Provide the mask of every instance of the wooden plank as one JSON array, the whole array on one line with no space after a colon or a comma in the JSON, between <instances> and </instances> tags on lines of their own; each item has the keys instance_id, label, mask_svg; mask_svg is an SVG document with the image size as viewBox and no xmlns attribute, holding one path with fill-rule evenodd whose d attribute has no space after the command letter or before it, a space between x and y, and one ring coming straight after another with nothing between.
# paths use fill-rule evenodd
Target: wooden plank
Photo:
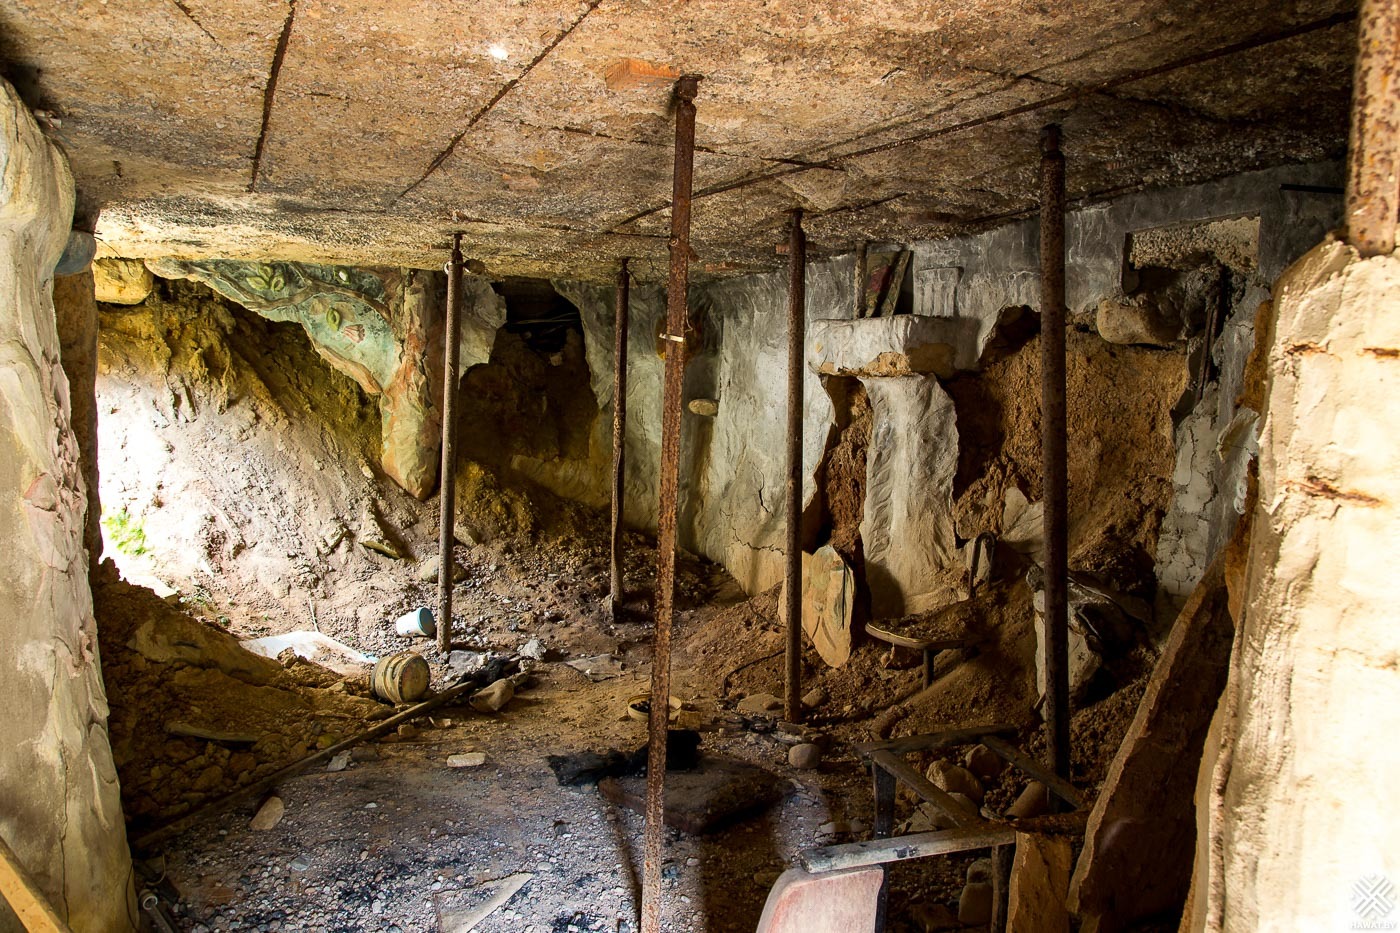
<instances>
[{"instance_id":1,"label":"wooden plank","mask_svg":"<svg viewBox=\"0 0 1400 933\"><path fill-rule=\"evenodd\" d=\"M867 756L876 750L885 750L901 755L916 751L929 751L955 745L972 744L982 741L984 736L1015 733L1016 727L1005 724L995 724L898 738L889 740L855 744L858 752Z\"/></svg>"},{"instance_id":2,"label":"wooden plank","mask_svg":"<svg viewBox=\"0 0 1400 933\"><path fill-rule=\"evenodd\" d=\"M1016 829L1003 824L985 823L976 826L810 849L799 854L799 860L808 872L822 872L884 864L912 859L952 854L1010 844L1016 839Z\"/></svg>"},{"instance_id":3,"label":"wooden plank","mask_svg":"<svg viewBox=\"0 0 1400 933\"><path fill-rule=\"evenodd\" d=\"M920 798L938 808L960 827L969 826L982 820L975 810L971 813L946 792L936 786L901 758L886 750L876 750L868 756L878 767L883 769L914 791Z\"/></svg>"},{"instance_id":4,"label":"wooden plank","mask_svg":"<svg viewBox=\"0 0 1400 933\"><path fill-rule=\"evenodd\" d=\"M23 926L31 933L69 933L69 927L54 911L41 891L4 840L0 838L0 891Z\"/></svg>"},{"instance_id":5,"label":"wooden plank","mask_svg":"<svg viewBox=\"0 0 1400 933\"><path fill-rule=\"evenodd\" d=\"M967 647L971 642L971 638L961 637L922 638L903 635L866 624L865 633L869 636L896 646L916 650L929 650L933 651Z\"/></svg>"},{"instance_id":6,"label":"wooden plank","mask_svg":"<svg viewBox=\"0 0 1400 933\"><path fill-rule=\"evenodd\" d=\"M1082 809L1085 805L1085 798L1071 783L1055 775L1015 747L996 736L986 736L982 743L1009 763L1036 780L1046 785L1049 790L1076 810Z\"/></svg>"}]
</instances>

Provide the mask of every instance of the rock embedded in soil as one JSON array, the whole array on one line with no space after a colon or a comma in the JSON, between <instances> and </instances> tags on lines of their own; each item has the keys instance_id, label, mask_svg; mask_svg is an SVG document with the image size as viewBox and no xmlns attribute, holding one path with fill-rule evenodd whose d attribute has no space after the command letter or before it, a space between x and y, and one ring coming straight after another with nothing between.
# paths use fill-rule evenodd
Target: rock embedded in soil
<instances>
[{"instance_id":1,"label":"rock embedded in soil","mask_svg":"<svg viewBox=\"0 0 1400 933\"><path fill-rule=\"evenodd\" d=\"M828 696L824 688L820 687L815 687L802 696L801 701L804 708L810 709L814 709L821 706L827 702Z\"/></svg>"},{"instance_id":2,"label":"rock embedded in soil","mask_svg":"<svg viewBox=\"0 0 1400 933\"><path fill-rule=\"evenodd\" d=\"M1038 781L1031 781L1007 811L1008 816L1018 819L1025 819L1049 813L1050 808L1049 792L1047 786Z\"/></svg>"},{"instance_id":3,"label":"rock embedded in soil","mask_svg":"<svg viewBox=\"0 0 1400 933\"><path fill-rule=\"evenodd\" d=\"M751 714L762 714L779 711L783 708L783 701L774 695L766 693L748 695L739 702L737 707L740 712Z\"/></svg>"},{"instance_id":4,"label":"rock embedded in soil","mask_svg":"<svg viewBox=\"0 0 1400 933\"><path fill-rule=\"evenodd\" d=\"M974 774L967 769L941 759L936 761L929 767L925 777L936 786L950 793L960 793L979 806L984 798L984 789Z\"/></svg>"},{"instance_id":5,"label":"rock embedded in soil","mask_svg":"<svg viewBox=\"0 0 1400 933\"><path fill-rule=\"evenodd\" d=\"M285 805L282 799L276 796L270 796L260 807L249 824L250 829L257 831L264 831L272 829L279 824L285 814Z\"/></svg>"},{"instance_id":6,"label":"rock embedded in soil","mask_svg":"<svg viewBox=\"0 0 1400 933\"><path fill-rule=\"evenodd\" d=\"M813 743L804 743L792 746L789 750L788 757L789 763L792 767L805 770L815 769L820 766L822 754L820 746Z\"/></svg>"},{"instance_id":7,"label":"rock embedded in soil","mask_svg":"<svg viewBox=\"0 0 1400 933\"><path fill-rule=\"evenodd\" d=\"M497 712L504 708L514 696L515 688L510 679L506 678L497 681L473 694L470 699L470 704L477 712L488 713Z\"/></svg>"},{"instance_id":8,"label":"rock embedded in soil","mask_svg":"<svg viewBox=\"0 0 1400 933\"><path fill-rule=\"evenodd\" d=\"M487 757L484 752L472 752L459 754L449 756L447 760L448 766L454 768L473 768L482 766L486 763Z\"/></svg>"},{"instance_id":9,"label":"rock embedded in soil","mask_svg":"<svg viewBox=\"0 0 1400 933\"><path fill-rule=\"evenodd\" d=\"M993 888L990 882L976 882L965 885L959 898L958 919L963 925L979 925L987 923L991 920L993 896Z\"/></svg>"},{"instance_id":10,"label":"rock embedded in soil","mask_svg":"<svg viewBox=\"0 0 1400 933\"><path fill-rule=\"evenodd\" d=\"M984 782L994 780L1002 774L1006 766L1004 760L985 745L979 744L968 750L964 757L964 766L975 776Z\"/></svg>"},{"instance_id":11,"label":"rock embedded in soil","mask_svg":"<svg viewBox=\"0 0 1400 933\"><path fill-rule=\"evenodd\" d=\"M420 564L417 571L418 578L423 582L437 583L440 575L440 557L434 556L425 559ZM467 578L467 570L454 560L453 565L453 579L454 583L462 582Z\"/></svg>"}]
</instances>

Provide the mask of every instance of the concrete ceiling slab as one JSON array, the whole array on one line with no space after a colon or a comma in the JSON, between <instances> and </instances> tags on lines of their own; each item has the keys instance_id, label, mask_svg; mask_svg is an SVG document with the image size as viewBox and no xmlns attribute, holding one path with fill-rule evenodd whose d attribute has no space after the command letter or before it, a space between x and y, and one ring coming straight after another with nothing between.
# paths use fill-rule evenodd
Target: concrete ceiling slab
<instances>
[{"instance_id":1,"label":"concrete ceiling slab","mask_svg":"<svg viewBox=\"0 0 1400 933\"><path fill-rule=\"evenodd\" d=\"M1036 140L1043 123L1064 122L1072 198L1189 182L1264 166L1340 156L1345 148L1354 30L1352 0L872 0L859 4L815 4L807 0L526 0L465 6L444 0L11 0L0 11L0 65L69 151L86 205L103 208L98 232L112 253L439 266L452 230L497 274L611 278L619 256L637 256L639 270L663 269L668 234L672 136L671 91L664 80L608 85L607 72L625 58L703 77L697 107L695 241L700 275L776 267L789 210L806 209L814 254L849 249L859 238L900 241L976 230L1034 209Z\"/></svg>"}]
</instances>

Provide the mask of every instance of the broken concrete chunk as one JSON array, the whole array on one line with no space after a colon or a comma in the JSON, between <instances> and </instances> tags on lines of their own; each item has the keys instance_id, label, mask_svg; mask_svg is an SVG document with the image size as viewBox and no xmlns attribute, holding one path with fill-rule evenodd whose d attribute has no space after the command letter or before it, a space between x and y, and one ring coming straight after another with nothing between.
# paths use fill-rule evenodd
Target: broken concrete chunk
<instances>
[{"instance_id":1,"label":"broken concrete chunk","mask_svg":"<svg viewBox=\"0 0 1400 933\"><path fill-rule=\"evenodd\" d=\"M279 796L271 796L262 804L249 824L250 829L257 831L265 831L274 828L283 818L285 811L285 804Z\"/></svg>"},{"instance_id":2,"label":"broken concrete chunk","mask_svg":"<svg viewBox=\"0 0 1400 933\"><path fill-rule=\"evenodd\" d=\"M782 710L783 702L780 698L768 693L748 695L738 702L737 708L740 712L753 715L758 715Z\"/></svg>"},{"instance_id":3,"label":"broken concrete chunk","mask_svg":"<svg viewBox=\"0 0 1400 933\"><path fill-rule=\"evenodd\" d=\"M473 694L470 699L470 706L479 712L486 713L498 712L508 704L515 694L515 688L509 678L503 678L480 690Z\"/></svg>"},{"instance_id":4,"label":"broken concrete chunk","mask_svg":"<svg viewBox=\"0 0 1400 933\"><path fill-rule=\"evenodd\" d=\"M487 760L487 755L483 752L470 752L448 756L447 763L451 768L472 768L479 767L485 764Z\"/></svg>"}]
</instances>

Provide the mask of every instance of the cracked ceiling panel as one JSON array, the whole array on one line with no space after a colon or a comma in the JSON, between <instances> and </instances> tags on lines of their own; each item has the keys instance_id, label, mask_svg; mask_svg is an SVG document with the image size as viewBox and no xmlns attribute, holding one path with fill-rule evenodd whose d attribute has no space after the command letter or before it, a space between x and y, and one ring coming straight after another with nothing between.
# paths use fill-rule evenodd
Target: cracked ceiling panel
<instances>
[{"instance_id":1,"label":"cracked ceiling panel","mask_svg":"<svg viewBox=\"0 0 1400 933\"><path fill-rule=\"evenodd\" d=\"M304 0L11 0L0 6L0 68L34 106L51 112L50 126L70 153L84 203L102 207L98 230L108 252L128 256L227 257L438 267L454 228L494 273L610 279L618 256L636 256L643 270L664 261L669 220L673 75L698 72L695 237L701 274L775 267L788 211L807 210L815 254L850 249L860 238L897 241L977 230L1033 208L1037 134L1046 122L1064 121L1071 196L1082 198L1185 183L1259 167L1337 157L1345 151L1355 24L1354 0L884 0L839 4L792 0L517 0L483 3Z\"/></svg>"},{"instance_id":2,"label":"cracked ceiling panel","mask_svg":"<svg viewBox=\"0 0 1400 933\"><path fill-rule=\"evenodd\" d=\"M258 188L322 204L387 208L408 188L416 183L479 113L486 112L497 95L575 23L581 13L578 2L559 0L549 2L455 5L434 0L349 2L299 0L269 125L267 150Z\"/></svg>"},{"instance_id":3,"label":"cracked ceiling panel","mask_svg":"<svg viewBox=\"0 0 1400 933\"><path fill-rule=\"evenodd\" d=\"M100 202L113 197L142 196L175 189L238 190L246 186L261 125L264 89L288 6L259 0L109 0L11 0L0 6L0 54L6 76L31 106L52 112L60 119L56 130L87 196Z\"/></svg>"}]
</instances>

